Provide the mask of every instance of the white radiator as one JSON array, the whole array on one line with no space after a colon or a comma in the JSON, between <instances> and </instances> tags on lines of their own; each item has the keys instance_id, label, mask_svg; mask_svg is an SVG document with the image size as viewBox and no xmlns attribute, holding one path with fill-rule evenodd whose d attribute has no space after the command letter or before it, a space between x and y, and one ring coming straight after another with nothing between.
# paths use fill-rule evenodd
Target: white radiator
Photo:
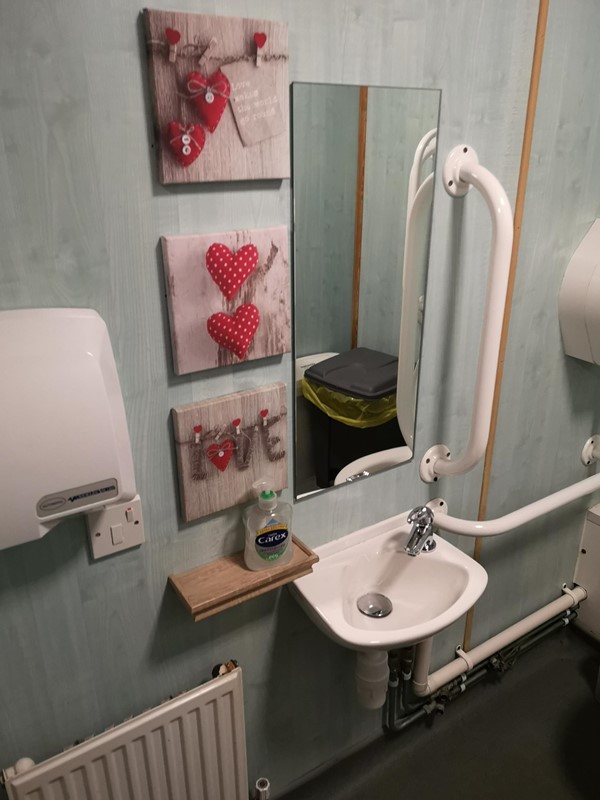
<instances>
[{"instance_id":1,"label":"white radiator","mask_svg":"<svg viewBox=\"0 0 600 800\"><path fill-rule=\"evenodd\" d=\"M19 774L7 778L6 787L10 800L248 800L248 786L241 668L237 669L156 707Z\"/></svg>"}]
</instances>

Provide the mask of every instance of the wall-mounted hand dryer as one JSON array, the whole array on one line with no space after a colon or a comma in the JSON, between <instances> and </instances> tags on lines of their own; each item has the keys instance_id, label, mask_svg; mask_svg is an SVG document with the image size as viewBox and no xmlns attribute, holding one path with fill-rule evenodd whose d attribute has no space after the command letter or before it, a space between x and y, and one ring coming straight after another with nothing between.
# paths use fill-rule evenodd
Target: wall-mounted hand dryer
<instances>
[{"instance_id":1,"label":"wall-mounted hand dryer","mask_svg":"<svg viewBox=\"0 0 600 800\"><path fill-rule=\"evenodd\" d=\"M568 265L559 294L559 318L564 350L566 354L595 364L600 364L600 219L597 219L578 246Z\"/></svg>"},{"instance_id":2,"label":"wall-mounted hand dryer","mask_svg":"<svg viewBox=\"0 0 600 800\"><path fill-rule=\"evenodd\" d=\"M116 366L106 325L96 311L85 309L31 309L0 312L0 549L40 538L64 517L132 499L136 496L134 470L126 418Z\"/></svg>"}]
</instances>

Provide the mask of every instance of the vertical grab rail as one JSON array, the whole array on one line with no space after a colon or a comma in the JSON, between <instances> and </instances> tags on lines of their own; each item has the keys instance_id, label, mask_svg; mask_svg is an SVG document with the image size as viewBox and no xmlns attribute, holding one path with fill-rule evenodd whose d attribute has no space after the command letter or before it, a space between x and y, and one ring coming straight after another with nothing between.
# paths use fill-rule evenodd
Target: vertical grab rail
<instances>
[{"instance_id":1,"label":"vertical grab rail","mask_svg":"<svg viewBox=\"0 0 600 800\"><path fill-rule=\"evenodd\" d=\"M444 165L443 178L446 190L452 197L463 197L473 185L480 193L488 206L492 223L492 238L488 281L475 387L470 436L466 448L459 458L452 460L449 449L444 445L435 445L425 452L420 465L420 476L426 483L437 481L439 476L463 474L474 468L484 455L489 439L495 380L497 370L513 239L513 223L511 207L503 187L493 174L479 164L476 152L467 145L459 145L450 152Z\"/></svg>"},{"instance_id":2,"label":"vertical grab rail","mask_svg":"<svg viewBox=\"0 0 600 800\"><path fill-rule=\"evenodd\" d=\"M424 180L416 192L408 217L408 222L405 238L403 284L400 324L398 370L396 393L397 418L401 433L408 447L414 452L414 438L416 395L419 361L421 297L422 287L424 282L417 270L417 263L425 262L430 219L433 197L434 177L431 173Z\"/></svg>"},{"instance_id":3,"label":"vertical grab rail","mask_svg":"<svg viewBox=\"0 0 600 800\"><path fill-rule=\"evenodd\" d=\"M422 299L419 294L424 282L419 279L422 271L417 268L427 257L425 250L429 232L431 211L433 196L433 172L421 181L423 168L429 158L435 162L437 127L427 132L418 143L409 177L405 238L402 273L402 286L396 402L398 425L407 446L414 452L414 438L416 395L419 366L419 345L421 338Z\"/></svg>"}]
</instances>

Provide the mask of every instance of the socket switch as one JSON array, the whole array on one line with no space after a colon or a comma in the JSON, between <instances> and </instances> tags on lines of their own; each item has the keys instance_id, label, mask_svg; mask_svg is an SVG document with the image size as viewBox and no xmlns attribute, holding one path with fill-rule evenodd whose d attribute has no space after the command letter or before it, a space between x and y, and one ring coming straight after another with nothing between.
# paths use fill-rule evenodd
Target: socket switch
<instances>
[{"instance_id":1,"label":"socket switch","mask_svg":"<svg viewBox=\"0 0 600 800\"><path fill-rule=\"evenodd\" d=\"M145 541L141 502L138 494L133 500L115 505L111 505L98 511L91 512L86 515L92 555L95 560L139 545Z\"/></svg>"}]
</instances>

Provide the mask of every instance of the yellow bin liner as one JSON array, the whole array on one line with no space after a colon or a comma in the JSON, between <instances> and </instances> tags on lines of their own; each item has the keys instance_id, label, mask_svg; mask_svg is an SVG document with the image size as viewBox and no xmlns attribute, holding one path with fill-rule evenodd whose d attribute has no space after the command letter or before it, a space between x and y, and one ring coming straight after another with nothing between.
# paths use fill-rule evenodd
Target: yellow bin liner
<instances>
[{"instance_id":1,"label":"yellow bin liner","mask_svg":"<svg viewBox=\"0 0 600 800\"><path fill-rule=\"evenodd\" d=\"M388 422L396 417L396 397L395 393L376 399L360 399L331 389L303 378L301 383L303 396L329 417L343 424L356 428L364 429L379 426Z\"/></svg>"}]
</instances>

